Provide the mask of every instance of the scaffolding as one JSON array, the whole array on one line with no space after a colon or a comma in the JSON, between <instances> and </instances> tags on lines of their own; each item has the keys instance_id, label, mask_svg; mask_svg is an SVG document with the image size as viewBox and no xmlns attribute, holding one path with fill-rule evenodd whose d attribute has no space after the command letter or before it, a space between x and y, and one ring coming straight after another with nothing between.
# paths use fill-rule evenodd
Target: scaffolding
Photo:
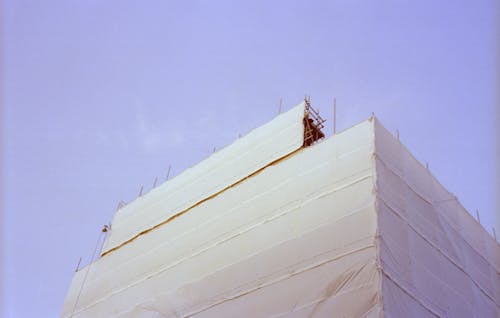
<instances>
[{"instance_id":1,"label":"scaffolding","mask_svg":"<svg viewBox=\"0 0 500 318\"><path fill-rule=\"evenodd\" d=\"M304 124L304 141L303 146L307 147L313 144L317 141L325 137L324 133L320 130L324 128L324 124L326 120L321 117L318 111L315 110L311 105L309 96L304 99L305 105L305 110L303 122Z\"/></svg>"}]
</instances>

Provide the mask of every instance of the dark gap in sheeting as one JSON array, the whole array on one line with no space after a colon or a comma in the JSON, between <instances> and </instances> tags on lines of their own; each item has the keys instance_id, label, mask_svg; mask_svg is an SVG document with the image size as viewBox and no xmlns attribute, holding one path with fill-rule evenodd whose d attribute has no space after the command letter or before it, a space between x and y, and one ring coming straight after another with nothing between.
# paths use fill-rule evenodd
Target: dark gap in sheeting
<instances>
[{"instance_id":1,"label":"dark gap in sheeting","mask_svg":"<svg viewBox=\"0 0 500 318\"><path fill-rule=\"evenodd\" d=\"M324 128L325 120L320 116L318 111L317 111L310 105L310 101L307 99L305 99L305 104L306 104L304 116L303 120L304 128L304 139L303 146L306 147L310 146L319 140L325 137L324 133L320 130Z\"/></svg>"}]
</instances>

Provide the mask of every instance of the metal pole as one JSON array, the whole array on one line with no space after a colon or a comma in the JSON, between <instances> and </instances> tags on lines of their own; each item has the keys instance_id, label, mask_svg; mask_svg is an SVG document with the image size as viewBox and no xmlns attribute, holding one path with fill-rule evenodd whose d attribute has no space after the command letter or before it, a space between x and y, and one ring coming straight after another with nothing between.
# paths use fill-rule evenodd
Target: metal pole
<instances>
[{"instance_id":1,"label":"metal pole","mask_svg":"<svg viewBox=\"0 0 500 318\"><path fill-rule=\"evenodd\" d=\"M83 257L80 257L76 268L75 271L76 272L78 272L79 268L82 258Z\"/></svg>"},{"instance_id":2,"label":"metal pole","mask_svg":"<svg viewBox=\"0 0 500 318\"><path fill-rule=\"evenodd\" d=\"M169 165L168 168L166 175L166 180L170 179L169 178L170 171L171 169L171 165Z\"/></svg>"}]
</instances>

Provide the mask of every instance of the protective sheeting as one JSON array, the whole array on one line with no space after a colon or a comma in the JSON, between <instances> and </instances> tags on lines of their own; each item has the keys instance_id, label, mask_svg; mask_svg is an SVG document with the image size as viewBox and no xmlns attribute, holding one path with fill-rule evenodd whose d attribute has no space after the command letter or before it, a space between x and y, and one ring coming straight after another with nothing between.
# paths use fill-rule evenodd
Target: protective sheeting
<instances>
[{"instance_id":1,"label":"protective sheeting","mask_svg":"<svg viewBox=\"0 0 500 318\"><path fill-rule=\"evenodd\" d=\"M377 204L379 236L379 255L382 271L382 289L385 317L500 317L500 246L460 204L431 174L428 169L418 162L405 147L376 121L375 125L377 186Z\"/></svg>"},{"instance_id":2,"label":"protective sheeting","mask_svg":"<svg viewBox=\"0 0 500 318\"><path fill-rule=\"evenodd\" d=\"M328 139L291 153L273 164L265 164L242 180L206 198L178 217L141 235L76 273L64 304L62 317L361 317L499 317L500 275L500 246L463 208L455 198L397 140L373 118ZM142 198L144 206L159 198L151 192ZM162 211L143 210L156 215Z\"/></svg>"},{"instance_id":3,"label":"protective sheeting","mask_svg":"<svg viewBox=\"0 0 500 318\"><path fill-rule=\"evenodd\" d=\"M303 102L285 113L281 114L270 122L252 131L229 146L220 150L205 160L188 169L178 176L156 188L146 195L138 198L116 212L112 224L112 228L104 244L102 255L116 248L140 234L166 221L201 201L219 192L269 164L300 148L303 143L304 134L303 121L305 106Z\"/></svg>"},{"instance_id":4,"label":"protective sheeting","mask_svg":"<svg viewBox=\"0 0 500 318\"><path fill-rule=\"evenodd\" d=\"M377 267L375 237L377 219L374 194L373 125L367 121L334 137L299 151L196 206L181 216L139 237L76 273L63 309L62 317L318 317L332 317L332 312L341 317L380 317L382 309L380 289L381 277Z\"/></svg>"}]
</instances>

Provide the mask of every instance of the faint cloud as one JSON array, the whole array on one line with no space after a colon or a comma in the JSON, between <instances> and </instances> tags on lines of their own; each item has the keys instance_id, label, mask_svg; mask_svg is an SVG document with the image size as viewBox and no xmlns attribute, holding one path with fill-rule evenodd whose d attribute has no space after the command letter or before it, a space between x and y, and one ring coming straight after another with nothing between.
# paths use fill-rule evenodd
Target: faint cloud
<instances>
[{"instance_id":1,"label":"faint cloud","mask_svg":"<svg viewBox=\"0 0 500 318\"><path fill-rule=\"evenodd\" d=\"M139 103L137 103L135 119L135 134L134 138L142 150L147 153L154 153L165 147L176 147L182 144L184 140L183 130L187 128L187 123L182 124L179 120L170 120L167 124L160 126L149 117L148 117Z\"/></svg>"},{"instance_id":2,"label":"faint cloud","mask_svg":"<svg viewBox=\"0 0 500 318\"><path fill-rule=\"evenodd\" d=\"M104 146L109 146L111 143L111 138L110 134L104 131L97 131L96 134L95 138L97 145Z\"/></svg>"},{"instance_id":3,"label":"faint cloud","mask_svg":"<svg viewBox=\"0 0 500 318\"><path fill-rule=\"evenodd\" d=\"M168 140L171 141L168 143L172 146L176 146L181 145L184 141L184 135L181 129L176 131L172 131L170 132Z\"/></svg>"}]
</instances>

